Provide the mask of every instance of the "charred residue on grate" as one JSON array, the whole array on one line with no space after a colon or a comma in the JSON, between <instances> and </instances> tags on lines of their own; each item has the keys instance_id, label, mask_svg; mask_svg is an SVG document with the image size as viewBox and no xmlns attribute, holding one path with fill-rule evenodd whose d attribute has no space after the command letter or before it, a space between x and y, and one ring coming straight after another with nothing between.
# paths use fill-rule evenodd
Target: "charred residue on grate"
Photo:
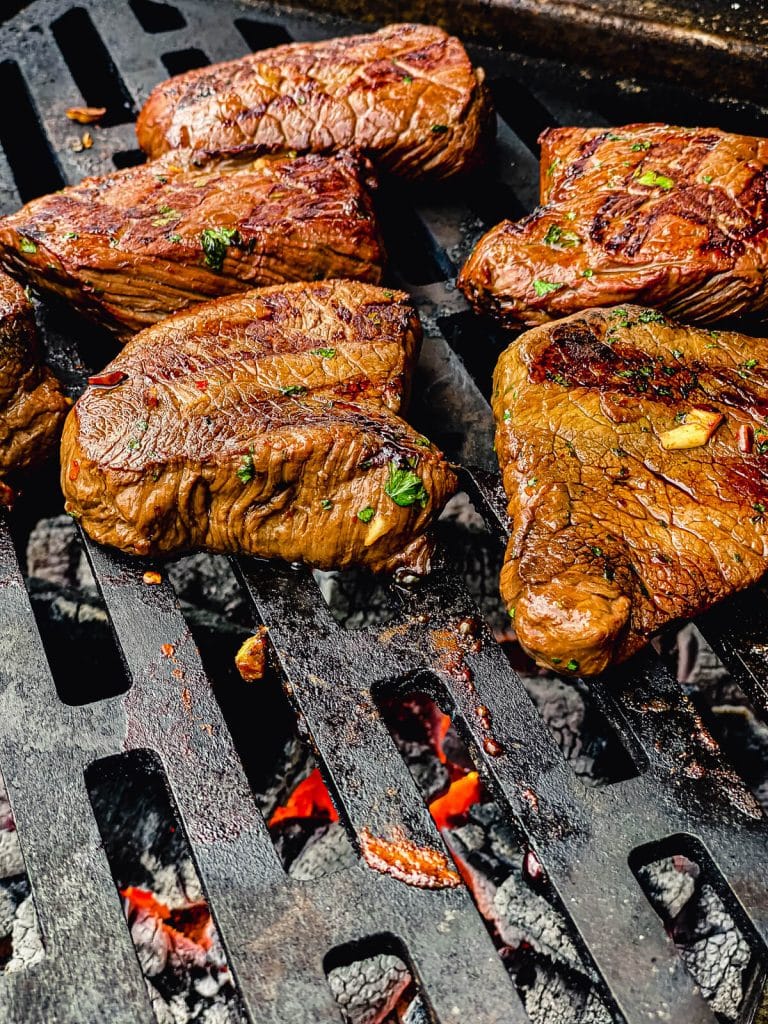
<instances>
[{"instance_id":1,"label":"charred residue on grate","mask_svg":"<svg viewBox=\"0 0 768 1024\"><path fill-rule=\"evenodd\" d=\"M216 924L213 919L192 852L158 756L149 750L137 750L95 762L85 770L86 785L112 873L153 1008L159 1021L170 1019L204 1020L209 1016L224 1024L248 1024Z\"/></svg>"},{"instance_id":2,"label":"charred residue on grate","mask_svg":"<svg viewBox=\"0 0 768 1024\"><path fill-rule=\"evenodd\" d=\"M88 11L82 7L73 7L54 21L51 30L73 78L87 105L106 107L106 113L100 123L104 126L123 124L134 120L136 112L132 98L112 57L95 27Z\"/></svg>"}]
</instances>

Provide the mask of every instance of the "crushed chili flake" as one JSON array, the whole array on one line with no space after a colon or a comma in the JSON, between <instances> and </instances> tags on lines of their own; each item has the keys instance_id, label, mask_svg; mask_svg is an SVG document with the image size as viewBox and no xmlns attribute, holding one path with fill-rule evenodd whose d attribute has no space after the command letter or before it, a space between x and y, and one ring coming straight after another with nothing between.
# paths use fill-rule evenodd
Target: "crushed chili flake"
<instances>
[{"instance_id":1,"label":"crushed chili flake","mask_svg":"<svg viewBox=\"0 0 768 1024\"><path fill-rule=\"evenodd\" d=\"M142 577L144 584L151 585L158 585L163 581L160 573L156 571L146 571Z\"/></svg>"},{"instance_id":2,"label":"crushed chili flake","mask_svg":"<svg viewBox=\"0 0 768 1024\"><path fill-rule=\"evenodd\" d=\"M195 382L195 387L200 390L206 390L208 387L208 380L199 380Z\"/></svg>"},{"instance_id":3,"label":"crushed chili flake","mask_svg":"<svg viewBox=\"0 0 768 1024\"><path fill-rule=\"evenodd\" d=\"M88 377L87 382L90 386L107 387L114 387L128 379L128 375L121 371L111 371L111 372L93 375Z\"/></svg>"},{"instance_id":4,"label":"crushed chili flake","mask_svg":"<svg viewBox=\"0 0 768 1024\"><path fill-rule=\"evenodd\" d=\"M164 643L161 647L161 652L164 657L169 658L173 656L175 652L175 648L173 644L169 643Z\"/></svg>"},{"instance_id":5,"label":"crushed chili flake","mask_svg":"<svg viewBox=\"0 0 768 1024\"><path fill-rule=\"evenodd\" d=\"M68 477L70 481L75 481L79 475L80 465L79 461L74 458L70 464L69 470Z\"/></svg>"},{"instance_id":6,"label":"crushed chili flake","mask_svg":"<svg viewBox=\"0 0 768 1024\"><path fill-rule=\"evenodd\" d=\"M81 124L88 124L97 123L106 113L106 107L89 107L71 107L66 112L66 116L71 120Z\"/></svg>"},{"instance_id":7,"label":"crushed chili flake","mask_svg":"<svg viewBox=\"0 0 768 1024\"><path fill-rule=\"evenodd\" d=\"M145 404L148 408L152 409L157 407L159 403L159 399L156 393L150 392L145 395Z\"/></svg>"},{"instance_id":8,"label":"crushed chili flake","mask_svg":"<svg viewBox=\"0 0 768 1024\"><path fill-rule=\"evenodd\" d=\"M430 847L421 847L406 837L400 828L393 829L393 838L389 839L374 835L364 827L359 834L361 852L364 859L371 868L415 887L430 889L453 888L460 884L460 878L457 872L449 863L445 853Z\"/></svg>"}]
</instances>

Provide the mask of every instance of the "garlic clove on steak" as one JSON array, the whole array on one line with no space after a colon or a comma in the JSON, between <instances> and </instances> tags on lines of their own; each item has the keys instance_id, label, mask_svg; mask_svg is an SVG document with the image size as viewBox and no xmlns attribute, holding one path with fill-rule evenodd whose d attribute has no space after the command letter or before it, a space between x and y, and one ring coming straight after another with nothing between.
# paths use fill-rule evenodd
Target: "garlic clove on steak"
<instances>
[{"instance_id":1,"label":"garlic clove on steak","mask_svg":"<svg viewBox=\"0 0 768 1024\"><path fill-rule=\"evenodd\" d=\"M665 450L676 450L689 449L705 445L725 418L722 413L701 409L691 409L685 416L684 423L660 434L660 443Z\"/></svg>"}]
</instances>

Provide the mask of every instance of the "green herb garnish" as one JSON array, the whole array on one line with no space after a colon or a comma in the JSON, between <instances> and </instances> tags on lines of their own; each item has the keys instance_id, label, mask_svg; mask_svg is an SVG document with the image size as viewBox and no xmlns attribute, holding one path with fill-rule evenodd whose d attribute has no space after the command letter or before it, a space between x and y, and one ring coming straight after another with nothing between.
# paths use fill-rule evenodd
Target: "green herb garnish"
<instances>
[{"instance_id":1,"label":"green herb garnish","mask_svg":"<svg viewBox=\"0 0 768 1024\"><path fill-rule=\"evenodd\" d=\"M242 459L236 474L241 483L246 484L252 480L255 473L253 457L251 454L245 454Z\"/></svg>"},{"instance_id":2,"label":"green herb garnish","mask_svg":"<svg viewBox=\"0 0 768 1024\"><path fill-rule=\"evenodd\" d=\"M638 322L645 324L650 323L657 323L664 324L666 323L664 315L659 310L643 310L638 316Z\"/></svg>"},{"instance_id":3,"label":"green herb garnish","mask_svg":"<svg viewBox=\"0 0 768 1024\"><path fill-rule=\"evenodd\" d=\"M636 143L631 146L631 151L635 152L642 151L646 151L650 149L652 144L650 141L642 141Z\"/></svg>"},{"instance_id":4,"label":"green herb garnish","mask_svg":"<svg viewBox=\"0 0 768 1024\"><path fill-rule=\"evenodd\" d=\"M330 510L333 506L333 501L327 498L323 498L320 502L321 508L324 510Z\"/></svg>"},{"instance_id":5,"label":"green herb garnish","mask_svg":"<svg viewBox=\"0 0 768 1024\"><path fill-rule=\"evenodd\" d=\"M182 243L182 236L176 233L172 233L167 236L169 241L176 244Z\"/></svg>"},{"instance_id":6,"label":"green herb garnish","mask_svg":"<svg viewBox=\"0 0 768 1024\"><path fill-rule=\"evenodd\" d=\"M240 241L239 230L221 227L219 228L211 228L203 230L200 236L201 244L203 249L205 263L216 272L221 272L228 245L238 245Z\"/></svg>"},{"instance_id":7,"label":"green herb garnish","mask_svg":"<svg viewBox=\"0 0 768 1024\"><path fill-rule=\"evenodd\" d=\"M671 178L661 175L654 171L647 171L642 174L635 176L638 183L645 186L658 187L664 190L669 190L673 188L675 183Z\"/></svg>"},{"instance_id":8,"label":"green herb garnish","mask_svg":"<svg viewBox=\"0 0 768 1024\"><path fill-rule=\"evenodd\" d=\"M533 281L533 288L537 297L543 297L549 293L557 291L565 286L561 283L550 282L538 279Z\"/></svg>"},{"instance_id":9,"label":"green herb garnish","mask_svg":"<svg viewBox=\"0 0 768 1024\"><path fill-rule=\"evenodd\" d=\"M70 231L64 234L63 237L64 240L77 240L79 237L78 233Z\"/></svg>"},{"instance_id":10,"label":"green herb garnish","mask_svg":"<svg viewBox=\"0 0 768 1024\"><path fill-rule=\"evenodd\" d=\"M548 229L543 239L544 243L552 247L569 248L580 244L581 240L579 236L574 232L568 229L564 229L557 225L551 225Z\"/></svg>"},{"instance_id":11,"label":"green herb garnish","mask_svg":"<svg viewBox=\"0 0 768 1024\"><path fill-rule=\"evenodd\" d=\"M587 268L582 273L583 277L588 279L593 277L594 273L593 269Z\"/></svg>"},{"instance_id":12,"label":"green herb garnish","mask_svg":"<svg viewBox=\"0 0 768 1024\"><path fill-rule=\"evenodd\" d=\"M713 179L713 175L704 175L703 178L704 183L709 184L711 183Z\"/></svg>"},{"instance_id":13,"label":"green herb garnish","mask_svg":"<svg viewBox=\"0 0 768 1024\"><path fill-rule=\"evenodd\" d=\"M574 672L579 669L579 662L572 658L567 662L565 667L567 671Z\"/></svg>"},{"instance_id":14,"label":"green herb garnish","mask_svg":"<svg viewBox=\"0 0 768 1024\"><path fill-rule=\"evenodd\" d=\"M371 521L375 514L375 510L371 506L367 506L359 511L358 510L357 517L360 521L367 524Z\"/></svg>"},{"instance_id":15,"label":"green herb garnish","mask_svg":"<svg viewBox=\"0 0 768 1024\"><path fill-rule=\"evenodd\" d=\"M400 507L409 507L416 503L420 504L422 508L426 507L428 500L428 496L421 479L411 468L400 468L396 462L392 461L389 464L389 476L384 488L385 493Z\"/></svg>"},{"instance_id":16,"label":"green herb garnish","mask_svg":"<svg viewBox=\"0 0 768 1024\"><path fill-rule=\"evenodd\" d=\"M22 252L29 253L37 253L37 245L32 240L25 237L26 236L21 236L19 242L19 247Z\"/></svg>"},{"instance_id":17,"label":"green herb garnish","mask_svg":"<svg viewBox=\"0 0 768 1024\"><path fill-rule=\"evenodd\" d=\"M291 396L306 394L307 389L305 386L297 385L285 387L279 389L282 395Z\"/></svg>"},{"instance_id":18,"label":"green herb garnish","mask_svg":"<svg viewBox=\"0 0 768 1024\"><path fill-rule=\"evenodd\" d=\"M432 133L437 134L442 134L447 133L449 129L446 125L442 124L432 124L431 129Z\"/></svg>"},{"instance_id":19,"label":"green herb garnish","mask_svg":"<svg viewBox=\"0 0 768 1024\"><path fill-rule=\"evenodd\" d=\"M325 358L332 359L336 356L337 350L331 347L329 348L322 347L311 350L311 354Z\"/></svg>"}]
</instances>

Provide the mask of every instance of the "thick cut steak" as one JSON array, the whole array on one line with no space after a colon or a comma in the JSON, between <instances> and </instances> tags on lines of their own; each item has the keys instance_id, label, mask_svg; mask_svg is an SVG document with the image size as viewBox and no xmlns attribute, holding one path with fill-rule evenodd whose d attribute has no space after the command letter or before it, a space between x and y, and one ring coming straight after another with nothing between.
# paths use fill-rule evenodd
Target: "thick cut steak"
<instances>
[{"instance_id":1,"label":"thick cut steak","mask_svg":"<svg viewBox=\"0 0 768 1024\"><path fill-rule=\"evenodd\" d=\"M261 290L214 302L174 317L137 335L83 394L67 420L62 445L62 482L68 509L95 540L141 555L200 548L300 561L324 568L363 564L375 570L427 571L432 544L425 531L455 487L455 477L440 452L396 415L420 341L419 321L404 294L353 282L324 282Z\"/></svg>"},{"instance_id":2,"label":"thick cut steak","mask_svg":"<svg viewBox=\"0 0 768 1024\"><path fill-rule=\"evenodd\" d=\"M367 183L373 183L368 163L348 153L333 156L267 157L255 160L217 162L196 167L185 153L94 179L33 201L0 222L0 260L7 271L61 296L123 337L203 300L282 282L341 277L379 282L384 256Z\"/></svg>"},{"instance_id":3,"label":"thick cut steak","mask_svg":"<svg viewBox=\"0 0 768 1024\"><path fill-rule=\"evenodd\" d=\"M690 617L762 577L768 562L768 340L674 324L655 310L628 306L588 311L525 333L501 355L493 381L498 450L513 526L500 586L522 644L538 662L561 671L589 676L630 655L670 621Z\"/></svg>"},{"instance_id":4,"label":"thick cut steak","mask_svg":"<svg viewBox=\"0 0 768 1024\"><path fill-rule=\"evenodd\" d=\"M612 129L563 128L546 130L541 137L541 207L519 222L504 221L485 234L462 270L458 284L477 310L494 315L509 326L535 325L587 308L622 302L638 302L659 307L688 320L711 322L742 313L764 314L768 304L768 140L717 131L652 124L638 124Z\"/></svg>"},{"instance_id":5,"label":"thick cut steak","mask_svg":"<svg viewBox=\"0 0 768 1024\"><path fill-rule=\"evenodd\" d=\"M21 469L41 461L49 452L57 440L69 405L52 373L40 362L36 330L32 309L21 287L5 275L0 272L0 480L15 469Z\"/></svg>"},{"instance_id":6,"label":"thick cut steak","mask_svg":"<svg viewBox=\"0 0 768 1024\"><path fill-rule=\"evenodd\" d=\"M328 152L351 146L363 150L383 169L408 178L444 178L475 166L485 157L493 124L490 100L482 69L474 69L460 41L434 26L404 24L390 26L371 34L311 43L288 44L225 63L182 74L156 86L143 108L136 125L139 144L151 157L182 146L205 152Z\"/></svg>"}]
</instances>

